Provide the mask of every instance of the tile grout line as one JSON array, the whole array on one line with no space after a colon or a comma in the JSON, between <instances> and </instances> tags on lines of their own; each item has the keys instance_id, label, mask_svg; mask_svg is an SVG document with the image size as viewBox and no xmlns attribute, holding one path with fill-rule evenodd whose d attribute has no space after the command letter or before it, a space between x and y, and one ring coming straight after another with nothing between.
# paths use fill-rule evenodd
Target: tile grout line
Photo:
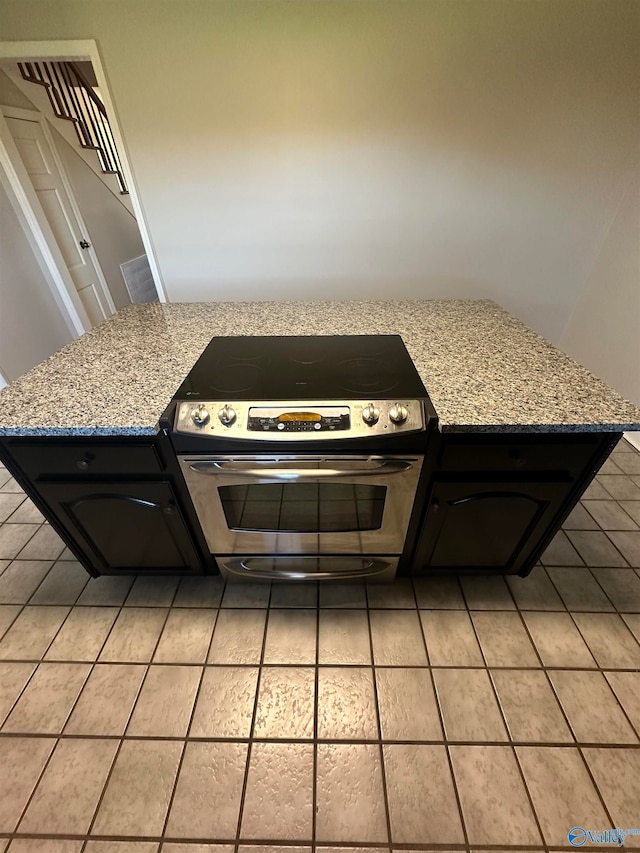
<instances>
[{"instance_id":1,"label":"tile grout line","mask_svg":"<svg viewBox=\"0 0 640 853\"><path fill-rule=\"evenodd\" d=\"M599 662L594 651L589 644L575 618L576 615L614 616L618 618L619 622L629 634L634 645L638 646L640 655L640 644L630 629L620 613L616 612L613 613L607 612L586 613L582 611L567 611L572 622L593 658L596 664L596 669L601 672L607 669L616 669L616 667L606 667ZM638 667L628 667L628 669L638 669Z\"/></svg>"},{"instance_id":2,"label":"tile grout line","mask_svg":"<svg viewBox=\"0 0 640 853\"><path fill-rule=\"evenodd\" d=\"M573 744L577 743L577 738L564 707L558 695L549 672L554 668L547 667L544 663L541 653L530 631L522 612L519 611L521 621L525 631L534 649L536 656L540 662L542 671L544 672L546 681L557 703L566 725L570 734L573 739ZM565 607L565 611L558 611L570 615L569 611L552 578L545 567L545 572L551 584ZM575 671L575 669L570 669L566 671ZM587 647L591 655L591 650ZM592 657L595 664L595 658ZM590 669L588 671L594 671Z\"/></svg>"},{"instance_id":3,"label":"tile grout line","mask_svg":"<svg viewBox=\"0 0 640 853\"><path fill-rule=\"evenodd\" d=\"M31 604L31 600L44 581L48 576L57 561L48 559L46 560L27 560L29 561L19 560L17 557L10 560L8 565L2 574L9 570L13 565L14 563L27 562L49 563L51 564L45 572L43 577L29 594L24 602L1 601L0 603L4 605L11 605L22 604L23 607L28 606L54 606L52 605L45 605Z\"/></svg>"},{"instance_id":4,"label":"tile grout line","mask_svg":"<svg viewBox=\"0 0 640 853\"><path fill-rule=\"evenodd\" d=\"M582 751L578 745L576 735L551 678L547 672L547 677L554 695L559 705L576 743L576 747L588 776L606 815L613 826L615 825L606 807L602 793L597 785ZM574 619L571 611L568 611L569 618L574 625L586 647L596 663L599 672L603 674L602 669L595 656Z\"/></svg>"},{"instance_id":5,"label":"tile grout line","mask_svg":"<svg viewBox=\"0 0 640 853\"><path fill-rule=\"evenodd\" d=\"M546 568L555 565L545 561L543 562L546 552L558 534L562 533L568 543L571 550L578 558L581 561L580 564L574 564L573 568L586 568L587 564L578 549L574 544L571 538L567 535L567 531L561 527L555 534L548 547L540 557L541 564Z\"/></svg>"},{"instance_id":6,"label":"tile grout line","mask_svg":"<svg viewBox=\"0 0 640 853\"><path fill-rule=\"evenodd\" d=\"M108 603L92 604L79 603L72 606L82 609L97 608L121 609L125 612L136 610L150 611L167 609L167 605L132 605L122 606ZM516 608L529 612L568 612L569 610L561 599L562 609L546 609L538 607L471 607L468 612L513 612ZM225 612L233 612L238 610L259 612L268 609L264 606L230 607L188 607L177 605L171 607L171 611L195 610L199 611L220 609ZM632 567L545 566L540 565L535 568L578 569L586 573L592 568L610 571L619 570L634 575L637 570ZM71 606L67 604L61 604L30 602L0 601L0 606L8 606L41 608ZM371 607L370 612L414 612L415 608L401 607ZM432 608L421 606L418 611L464 612L468 608L441 607ZM337 608L321 608L320 612L342 612L353 610L364 612L366 608L353 607ZM311 607L280 607L271 609L275 611L294 612L301 610L316 610ZM599 614L612 612L599 609L574 609L570 612ZM640 606L638 609L620 610L616 608L616 612L633 615L640 613ZM508 577L518 577L516 574Z\"/></svg>"},{"instance_id":7,"label":"tile grout line","mask_svg":"<svg viewBox=\"0 0 640 853\"><path fill-rule=\"evenodd\" d=\"M552 664L539 666L493 665L489 667L479 664L435 664L430 666L417 664L375 664L379 668L425 669L442 670L452 669L467 670L487 669L507 671L511 670L528 671L551 670L592 672L593 671L638 673L637 666L614 666L598 665L597 663L593 666L585 666ZM204 665L193 662L166 661L152 662L137 659L131 660L103 660L77 659L70 660L56 659L41 660L30 658L11 658L9 659L0 659L0 664L61 664L109 666L161 666L165 667L200 666L210 669L232 666L240 668L251 668L258 665L247 663L208 663ZM273 668L283 669L312 668L314 664L304 663L267 663L262 666L267 670ZM320 663L319 669L335 668L354 669L373 666L371 664L355 663ZM500 612L514 614L514 610L508 611L473 611L474 613L483 612Z\"/></svg>"},{"instance_id":8,"label":"tile grout line","mask_svg":"<svg viewBox=\"0 0 640 853\"><path fill-rule=\"evenodd\" d=\"M33 598L35 597L59 562L72 562L70 561L60 561L59 557L63 553L64 549L63 550L58 557L51 560L51 566L29 598L29 604L31 604ZM70 606L75 607L79 598L89 582L90 576L85 582L80 591L78 592L74 601ZM45 601L39 606L60 606L60 604L51 601L47 602ZM31 606L38 606L37 601L34 605L32 604ZM87 571L82 567L85 572Z\"/></svg>"},{"instance_id":9,"label":"tile grout line","mask_svg":"<svg viewBox=\"0 0 640 853\"><path fill-rule=\"evenodd\" d=\"M528 784L515 747L512 738L505 712L493 679L491 676L491 670L474 621L470 615L470 620L479 649L486 666L491 689L501 717L508 740L505 746L510 749L521 779L540 839L545 846L546 840L529 788ZM516 602L511 589L505 580L505 584L514 603L515 608L521 622L524 621L518 611Z\"/></svg>"},{"instance_id":10,"label":"tile grout line","mask_svg":"<svg viewBox=\"0 0 640 853\"><path fill-rule=\"evenodd\" d=\"M640 744L640 726L636 726L631 719L627 712L616 691L612 686L609 680L606 676L606 672L616 672L613 670L604 670L601 674L603 675L606 685L613 695L614 698L636 737Z\"/></svg>"},{"instance_id":11,"label":"tile grout line","mask_svg":"<svg viewBox=\"0 0 640 853\"><path fill-rule=\"evenodd\" d=\"M549 669L544 666L541 654L537 647L526 623L526 621L521 612L520 617L528 637L533 646L535 652L542 665L541 668L545 675L546 682L552 692L552 694L557 703L566 725L570 734L573 739L572 746L577 743L576 735L570 722L564 707L557 693L554 685L549 673ZM576 670L567 670L571 672Z\"/></svg>"},{"instance_id":12,"label":"tile grout line","mask_svg":"<svg viewBox=\"0 0 640 853\"><path fill-rule=\"evenodd\" d=\"M153 648L147 661L121 661L121 665L141 665L145 666L145 671L133 702L131 712L128 717L121 738L126 739L128 729L147 680L151 666L159 645L172 609L172 605L170 603L166 608L166 614ZM112 626L101 650L101 654L108 641L121 614L119 614ZM180 584L177 584L172 597L172 603L175 598ZM96 660L96 664L99 662L103 664L112 664L115 662ZM124 610L124 603L121 608L120 613ZM176 663L175 666L179 666L182 664Z\"/></svg>"},{"instance_id":13,"label":"tile grout line","mask_svg":"<svg viewBox=\"0 0 640 853\"><path fill-rule=\"evenodd\" d=\"M354 738L348 739L333 738L317 738L318 745L367 745L462 746L466 747L479 745L490 746L507 746L511 743L516 747L549 747L564 749L576 747L594 749L639 751L640 747L639 743L619 742L579 741L499 740L484 739L480 740L448 739L406 739ZM194 737L139 735L124 736L112 734L92 734L62 733L58 736L54 733L24 731L7 733L0 738L6 740L30 738L34 740L53 738L57 740L111 740L195 743L230 743L293 744L298 743L311 745L315 742L313 737L302 738L280 737L214 737L202 736Z\"/></svg>"},{"instance_id":14,"label":"tile grout line","mask_svg":"<svg viewBox=\"0 0 640 853\"><path fill-rule=\"evenodd\" d=\"M613 610L609 611L598 611L604 613L612 613L610 612L619 613L618 609L607 591L598 579L593 570L600 568L607 568L605 567L588 567L588 572L611 605ZM621 567L610 567L610 570ZM590 612L588 611L575 611L578 612ZM624 572L628 569L622 568Z\"/></svg>"},{"instance_id":15,"label":"tile grout line","mask_svg":"<svg viewBox=\"0 0 640 853\"><path fill-rule=\"evenodd\" d=\"M234 853L238 853L241 839L241 830L244 813L244 809L250 769L250 761L252 753L252 745L254 741L254 732L260 692L262 669L266 647L267 635L270 618L270 610L269 605L271 600L273 587L270 583L268 601L266 609L261 648L257 674L255 694L251 720L250 725L245 767L240 799L238 814L236 833L234 844Z\"/></svg>"},{"instance_id":16,"label":"tile grout line","mask_svg":"<svg viewBox=\"0 0 640 853\"><path fill-rule=\"evenodd\" d=\"M18 619L22 614L27 606L32 606L28 604L29 598L27 601L22 603L20 602L0 602L1 606L17 606L19 609L15 616L4 631L0 636L0 645L6 638ZM7 660L3 660L2 662L13 662L12 658ZM45 605L36 605L40 607ZM54 639L58 632L56 631Z\"/></svg>"},{"instance_id":17,"label":"tile grout line","mask_svg":"<svg viewBox=\"0 0 640 853\"><path fill-rule=\"evenodd\" d=\"M470 841L462 807L461 798L454 771L453 762L449 743L446 740L446 731L444 721L444 717L437 691L433 672L433 668L430 664L430 655L422 618L418 610L418 618L422 637L430 673L430 680L439 721L442 733L444 744L444 750L446 755L449 771L465 845L468 851L470 845ZM457 577L456 578L462 600L466 608L467 602L462 585ZM466 612L470 622L471 621L467 607ZM415 594L415 584L414 586L414 596Z\"/></svg>"},{"instance_id":18,"label":"tile grout line","mask_svg":"<svg viewBox=\"0 0 640 853\"><path fill-rule=\"evenodd\" d=\"M25 815L32 801L46 771L52 760L60 739L54 734L48 736L55 741L36 780L15 824L13 832L10 835L13 840Z\"/></svg>"},{"instance_id":19,"label":"tile grout line","mask_svg":"<svg viewBox=\"0 0 640 853\"><path fill-rule=\"evenodd\" d=\"M139 687L126 722L116 750L92 816L86 834L89 839L101 808L123 746L125 742L124 734L128 727L141 693L143 684L146 679L151 660L152 660L165 627L170 608L167 608L167 612L162 627L159 631L157 641L146 665L147 669ZM172 603L175 598L179 584L177 584L171 599ZM124 599L126 601L135 583L135 580ZM119 614L112 626L112 631L119 617ZM87 839L84 846L88 843ZM108 635L110 636L111 630ZM124 601L121 609L124 605Z\"/></svg>"},{"instance_id":20,"label":"tile grout line","mask_svg":"<svg viewBox=\"0 0 640 853\"><path fill-rule=\"evenodd\" d=\"M164 838L168 824L180 777L188 744L196 741L191 741L187 740L191 729L206 670L204 665L208 658L212 644L218 617L220 610L216 607L211 633L205 654L203 663L188 722L185 732L184 743L179 759L175 777L168 803L165 817L161 833L162 838ZM142 685L133 707L137 704L139 696L142 691ZM180 587L179 582L174 597L174 602ZM224 594L225 585L222 588L220 602ZM133 710L127 726L127 729L133 714ZM165 845L162 841L159 850ZM154 658L157 651L157 646L154 652ZM150 667L150 665L147 670L147 674ZM146 681L146 674L144 680Z\"/></svg>"},{"instance_id":21,"label":"tile grout line","mask_svg":"<svg viewBox=\"0 0 640 853\"><path fill-rule=\"evenodd\" d=\"M134 585L133 583L125 594L123 602L118 606L118 613L107 636L95 663L118 665L142 664L148 666L152 665L152 660L172 609L172 605L156 605L139 607L136 605L126 605L126 601ZM151 611L166 610L165 617L159 631L156 642L148 660L135 659L121 660L112 660L100 658L111 637L115 630L119 620L124 613L131 611L135 608ZM174 599L180 584L178 584L174 593L172 600Z\"/></svg>"},{"instance_id":22,"label":"tile grout line","mask_svg":"<svg viewBox=\"0 0 640 853\"><path fill-rule=\"evenodd\" d=\"M0 737L9 733L2 732L2 728L7 721L32 680L38 668L39 664L35 664L30 675L10 706L6 714L2 717L0 717Z\"/></svg>"},{"instance_id":23,"label":"tile grout line","mask_svg":"<svg viewBox=\"0 0 640 853\"><path fill-rule=\"evenodd\" d=\"M614 532L635 532L633 531L608 531L603 529L602 531L608 540L615 549L620 556L625 562L625 566L620 568L626 568L633 569L635 568L623 553L613 540L609 534L609 533ZM618 502L616 500L616 505L619 506ZM615 566L610 568L616 568Z\"/></svg>"},{"instance_id":24,"label":"tile grout line","mask_svg":"<svg viewBox=\"0 0 640 853\"><path fill-rule=\"evenodd\" d=\"M39 523L44 524L46 519L43 517L41 522L28 522L12 521L13 516L23 507L25 502L29 497L23 491L24 498L20 503L10 514L2 523ZM36 507L36 511L41 515L40 511ZM29 499L29 503L35 506L30 499ZM13 494L11 493L1 493L4 494Z\"/></svg>"},{"instance_id":25,"label":"tile grout line","mask_svg":"<svg viewBox=\"0 0 640 853\"><path fill-rule=\"evenodd\" d=\"M14 556L10 558L12 561L18 559L20 554L24 549L28 545L39 530L44 526L44 522L36 523L30 525L37 528L29 537L20 547L18 551ZM6 524L18 524L5 521L0 526L4 526ZM20 523L26 526L29 523Z\"/></svg>"},{"instance_id":26,"label":"tile grout line","mask_svg":"<svg viewBox=\"0 0 640 853\"><path fill-rule=\"evenodd\" d=\"M72 715L80 700L90 679L94 672L97 665L99 656L103 650L109 636L118 617L116 616L113 621L111 627L106 633L105 637L93 661L90 661L91 667L87 677L84 682L74 702L71 710L62 728L61 734L63 733L70 720ZM54 643L60 632L60 630L54 639ZM138 693L136 693L134 704L137 699ZM140 688L139 686L138 691L139 693Z\"/></svg>"},{"instance_id":27,"label":"tile grout line","mask_svg":"<svg viewBox=\"0 0 640 853\"><path fill-rule=\"evenodd\" d=\"M318 713L319 693L320 619L320 590L317 583L315 587L316 595L316 633L315 656L314 679L314 702L313 735L314 739L312 769L312 817L311 836L312 842L311 851L315 853L317 840L317 807L318 809L317 794L318 752Z\"/></svg>"},{"instance_id":28,"label":"tile grout line","mask_svg":"<svg viewBox=\"0 0 640 853\"><path fill-rule=\"evenodd\" d=\"M495 851L505 851L505 853L540 853L544 850L561 850L567 853L575 848L559 845L496 845L480 844L466 845L459 843L449 844L426 843L417 842L393 844L393 851L429 851L445 853L452 851L463 853L471 847L472 851L482 851L488 853ZM91 842L137 844L179 844L189 846L193 845L195 850L201 845L199 839L189 837L186 841L170 837L166 839L159 836L146 836L136 837L120 835L98 835L90 838L80 834L48 834L24 833L16 840L75 840L86 843ZM267 845L285 849L306 849L311 847L310 842L296 840L260 839L244 839L241 845L251 848L262 848ZM360 849L375 850L385 849L379 844L368 842L340 842L340 849L356 851ZM205 846L231 846L232 842L222 837L205 842ZM319 850L328 849L335 850L328 841L317 848ZM585 846L580 849L586 851L597 851L602 848ZM0 834L0 841L8 839L8 833ZM632 850L639 849L633 846Z\"/></svg>"},{"instance_id":29,"label":"tile grout line","mask_svg":"<svg viewBox=\"0 0 640 853\"><path fill-rule=\"evenodd\" d=\"M606 676L605 672L601 669L600 672L619 707L636 737L640 742L640 727L637 729L620 700L616 692L611 686ZM607 593L591 570L589 569L590 573L594 578L594 579L614 608L614 613L620 614L615 606L614 602L610 598Z\"/></svg>"},{"instance_id":30,"label":"tile grout line","mask_svg":"<svg viewBox=\"0 0 640 853\"><path fill-rule=\"evenodd\" d=\"M603 795L598 785L597 784L587 760L584 754L583 749L579 744L577 748L578 753L582 761L584 767L603 808L604 812L610 823L610 827L615 827L616 824L611 815L607 806Z\"/></svg>"},{"instance_id":31,"label":"tile grout line","mask_svg":"<svg viewBox=\"0 0 640 853\"><path fill-rule=\"evenodd\" d=\"M371 671L373 684L374 698L374 705L376 717L376 721L379 738L378 754L380 763L381 780L387 837L386 844L381 845L386 847L391 851L393 842L392 837L391 818L383 747L382 742L382 732L380 712L378 698L377 684L373 638L373 634L371 622L368 591L365 583L364 592L366 605L366 614L369 642L369 647L371 662Z\"/></svg>"},{"instance_id":32,"label":"tile grout line","mask_svg":"<svg viewBox=\"0 0 640 853\"><path fill-rule=\"evenodd\" d=\"M30 676L13 703L8 713L1 722L0 727L0 737L9 734L1 731L15 708L38 671L42 663L62 663L67 664L72 662L64 661L45 661L45 656L54 643L56 638L69 618L75 606L75 602L69 605L40 605L43 606L69 606L69 610L56 632L38 660L28 661L22 661L20 662L35 663L34 669ZM77 697L72 704L71 709L63 721L60 732L51 734L58 739L69 719L71 713L80 696L93 669L93 663L82 660L79 664L89 665L89 671L83 681ZM24 604L19 615L23 612L25 608L30 605ZM34 789L26 807L31 802L31 798L35 792L35 787ZM53 564L45 575L45 579L53 567ZM80 591L76 597L75 601L80 597ZM56 745L52 751L52 755L57 745L56 741ZM33 596L40 585L36 589L32 594ZM22 820L24 812L19 819ZM37 784L40 783L40 776ZM2 661L11 663L11 661Z\"/></svg>"},{"instance_id":33,"label":"tile grout line","mask_svg":"<svg viewBox=\"0 0 640 853\"><path fill-rule=\"evenodd\" d=\"M125 594L123 600L119 606L117 606L118 612L109 630L106 635L105 639L96 657L94 663L94 667L99 661L100 655L104 649L107 643L110 636L114 629L117 622L120 617L125 601L135 581L135 579ZM66 622L66 618L53 638L52 642L43 655L43 659L45 655L51 647L62 630ZM78 606L77 603L79 599L85 591L87 585L85 585L79 594L73 607ZM94 578L90 578L91 581ZM39 606L45 606L44 604ZM93 673L93 667L92 670Z\"/></svg>"},{"instance_id":34,"label":"tile grout line","mask_svg":"<svg viewBox=\"0 0 640 853\"><path fill-rule=\"evenodd\" d=\"M630 528L611 528L615 531L621 531L636 532L640 531L640 528L633 518L623 506L621 506L620 501L626 499L612 499L612 500L622 511L634 526ZM582 505L594 522L598 526L598 530L606 531L606 528L602 527L601 523L597 520L587 505L589 502L598 502L598 499L588 499L584 500L581 497L578 504ZM569 528L568 529L579 530L582 528Z\"/></svg>"},{"instance_id":35,"label":"tile grout line","mask_svg":"<svg viewBox=\"0 0 640 853\"><path fill-rule=\"evenodd\" d=\"M578 743L578 739L549 673L561 669L557 667L545 667L542 657L535 643L524 618L519 610L521 620L528 636L537 656L540 661L548 683L559 706L576 744ZM628 715L622 703L616 693L611 687L605 673L607 671L619 671L617 670L606 670L601 667L596 660L594 655L581 632L574 619L571 612L567 607L567 612L591 655L597 666L597 670L603 677L625 717L629 723L640 743L640 738L639 734ZM563 668L562 671L585 671L590 672L595 670L591 669L583 670L574 668ZM558 595L561 595L550 575L549 580L556 591ZM617 609L611 600L614 610L617 614ZM589 571L591 575L590 567Z\"/></svg>"},{"instance_id":36,"label":"tile grout line","mask_svg":"<svg viewBox=\"0 0 640 853\"><path fill-rule=\"evenodd\" d=\"M481 669L516 670L534 670L545 669L556 670L589 671L597 670L623 672L637 672L639 667L631 665L626 666L600 665L596 663L592 666L587 666L551 664L539 666L495 665L488 667L478 664L435 664L430 666L418 664L375 664L381 668L430 669L459 669L466 670ZM99 665L122 666L141 665L175 667L201 664L176 661L150 662L138 659L126 660L114 660L106 659L93 661L89 659L52 659L42 660L35 658L9 658L0 660L0 664L37 664L41 663L52 664L73 664L77 665L91 663ZM265 663L264 668L294 669L301 667L312 667L313 663ZM242 663L225 663L211 662L203 665L208 669L220 668L232 665L241 668L254 667L258 664ZM319 663L319 668L356 668L368 665L361 663L327 663ZM512 610L507 611L471 611L475 613L516 613ZM524 614L541 611L523 611ZM427 611L431 612L455 612L453 611ZM629 630L627 624L623 621L624 626ZM606 615L624 615L608 613ZM599 613L587 615L604 615Z\"/></svg>"},{"instance_id":37,"label":"tile grout line","mask_svg":"<svg viewBox=\"0 0 640 853\"><path fill-rule=\"evenodd\" d=\"M560 850L566 853L576 848L560 845L496 845L481 844L465 845L461 843L444 844L415 842L393 844L393 851L411 851L416 850L437 853L447 853L452 850L461 853L470 849L490 853L494 851L504 851L508 853L540 853L544 850ZM102 835L91 837L79 834L47 834L24 833L16 840L75 840L86 843L91 842L137 844L172 844L176 843L189 846L193 845L195 850L202 844L200 839L190 837L186 840L170 837L166 839L159 836L146 836L136 837L121 835ZM296 840L260 839L244 839L241 845L251 848L262 848L267 845L285 849L306 849L311 847L310 842ZM368 842L340 842L340 849L356 851L360 849L375 850L385 849L379 844ZM231 846L232 842L222 837L205 842L205 846ZM328 841L317 848L320 850L327 849L336 850ZM580 849L592 852L603 848L585 846ZM0 833L0 841L8 839L8 833ZM639 849L633 846L632 850Z\"/></svg>"},{"instance_id":38,"label":"tile grout line","mask_svg":"<svg viewBox=\"0 0 640 853\"><path fill-rule=\"evenodd\" d=\"M578 743L577 748L584 767L601 803L605 814L609 820L611 826L616 826L607 807L603 795L598 786L581 747ZM581 637L595 660L595 653L593 653L574 618L571 612L570 617ZM604 674L604 670L596 659L596 661L600 673L604 678L608 686L608 682ZM614 691L610 691L613 693L616 700L624 712L624 711ZM570 728L573 732L573 727ZM554 693L556 692L554 687Z\"/></svg>"}]
</instances>

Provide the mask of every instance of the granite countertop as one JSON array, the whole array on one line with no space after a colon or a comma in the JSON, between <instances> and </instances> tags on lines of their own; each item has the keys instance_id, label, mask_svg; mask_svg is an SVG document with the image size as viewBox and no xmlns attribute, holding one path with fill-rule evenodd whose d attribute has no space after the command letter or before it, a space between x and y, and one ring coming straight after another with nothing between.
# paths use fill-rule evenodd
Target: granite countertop
<instances>
[{"instance_id":1,"label":"granite countertop","mask_svg":"<svg viewBox=\"0 0 640 853\"><path fill-rule=\"evenodd\" d=\"M640 410L615 391L495 303L487 300L433 300L425 301L197 303L142 304L129 306L43 362L0 392L0 435L153 435L157 421L195 360L214 335L400 334L432 399L443 432L474 431L486 432L619 431L640 428Z\"/></svg>"}]
</instances>

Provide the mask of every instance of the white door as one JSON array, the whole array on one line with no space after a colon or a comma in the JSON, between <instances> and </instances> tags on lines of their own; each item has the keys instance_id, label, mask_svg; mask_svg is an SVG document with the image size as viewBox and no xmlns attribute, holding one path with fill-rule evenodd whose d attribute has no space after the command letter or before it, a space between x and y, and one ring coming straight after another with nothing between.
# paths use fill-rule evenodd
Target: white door
<instances>
[{"instance_id":1,"label":"white door","mask_svg":"<svg viewBox=\"0 0 640 853\"><path fill-rule=\"evenodd\" d=\"M92 249L78 210L70 195L67 184L40 122L36 119L17 118L6 115L6 121L38 199L83 306L92 324L97 324L116 311Z\"/></svg>"}]
</instances>

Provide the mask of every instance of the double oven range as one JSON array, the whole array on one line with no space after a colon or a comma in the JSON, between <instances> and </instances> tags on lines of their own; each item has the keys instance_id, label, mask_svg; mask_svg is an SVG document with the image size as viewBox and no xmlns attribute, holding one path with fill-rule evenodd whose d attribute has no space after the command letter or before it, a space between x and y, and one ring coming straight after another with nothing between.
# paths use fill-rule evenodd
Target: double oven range
<instances>
[{"instance_id":1,"label":"double oven range","mask_svg":"<svg viewBox=\"0 0 640 853\"><path fill-rule=\"evenodd\" d=\"M168 430L208 546L221 572L229 579L274 580L392 579L404 554L429 433L437 424L435 410L399 335L355 336L247 337L216 337L210 342L176 393L160 424Z\"/></svg>"}]
</instances>

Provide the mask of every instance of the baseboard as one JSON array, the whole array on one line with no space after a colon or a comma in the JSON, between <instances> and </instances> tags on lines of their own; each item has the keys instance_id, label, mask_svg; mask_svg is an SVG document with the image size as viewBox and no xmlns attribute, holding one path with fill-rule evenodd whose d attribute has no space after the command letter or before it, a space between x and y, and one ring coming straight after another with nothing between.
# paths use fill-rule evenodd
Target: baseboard
<instances>
[{"instance_id":1,"label":"baseboard","mask_svg":"<svg viewBox=\"0 0 640 853\"><path fill-rule=\"evenodd\" d=\"M633 446L640 451L640 432L624 432L624 438Z\"/></svg>"}]
</instances>

